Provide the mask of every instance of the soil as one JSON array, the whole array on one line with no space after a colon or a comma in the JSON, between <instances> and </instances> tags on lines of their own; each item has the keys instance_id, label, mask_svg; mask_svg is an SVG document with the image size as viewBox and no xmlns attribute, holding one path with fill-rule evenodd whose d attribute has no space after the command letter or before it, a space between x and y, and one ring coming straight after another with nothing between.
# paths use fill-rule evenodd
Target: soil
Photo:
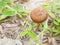
<instances>
[{"instance_id":1,"label":"soil","mask_svg":"<svg viewBox=\"0 0 60 45\"><path fill-rule=\"evenodd\" d=\"M31 19L29 18L29 15L23 19L18 18L18 16L13 16L13 17L10 17L11 19L5 19L3 22L0 23L0 45L37 45L36 42L28 40L30 39L28 36L26 36L22 38L19 35L22 32L29 27L25 24L25 20L29 21L30 23L35 23L31 21ZM31 10L36 7L35 6L37 6L40 5L41 3L40 3L41 1L40 2L36 0L36 1L33 2L34 6L32 5L32 2L33 0L29 2L29 3L23 4L25 6L25 9ZM52 39L53 42L55 43L53 45L60 45L60 38L57 37L54 37ZM44 45L49 45L49 42L51 39L47 38L47 37L42 38L42 42L44 43ZM52 26L52 21L53 19L51 17L49 17L49 24L50 24L50 26ZM21 3L18 0L17 1L15 1L15 3ZM31 7L30 5L32 5ZM40 38L39 40L41 40ZM44 3L44 0L43 3ZM24 20L24 19L26 19ZM36 4L36 5L35 5ZM54 27L53 27L54 28ZM37 33L37 32L36 33Z\"/></svg>"}]
</instances>

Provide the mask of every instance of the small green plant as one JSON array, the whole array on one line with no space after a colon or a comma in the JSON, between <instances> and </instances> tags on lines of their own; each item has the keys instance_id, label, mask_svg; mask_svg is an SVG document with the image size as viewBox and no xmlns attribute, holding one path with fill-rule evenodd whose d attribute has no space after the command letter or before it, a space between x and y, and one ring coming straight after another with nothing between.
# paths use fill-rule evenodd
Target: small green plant
<instances>
[{"instance_id":1,"label":"small green plant","mask_svg":"<svg viewBox=\"0 0 60 45\"><path fill-rule=\"evenodd\" d=\"M44 7L48 13L49 15L53 20L53 25L57 27L59 26L60 28L60 18L56 17L58 16L59 13L60 15L60 5L59 7L60 4L55 3L58 2L60 2L60 0L55 0L52 2L44 5Z\"/></svg>"},{"instance_id":2,"label":"small green plant","mask_svg":"<svg viewBox=\"0 0 60 45\"><path fill-rule=\"evenodd\" d=\"M53 29L49 27L45 29L48 30L50 32L52 32L52 37L60 37L59 33L60 35L60 30L58 29Z\"/></svg>"},{"instance_id":3,"label":"small green plant","mask_svg":"<svg viewBox=\"0 0 60 45\"><path fill-rule=\"evenodd\" d=\"M23 38L26 34L27 35L32 39L34 40L37 39L37 34L36 34L32 31L28 29L29 30L26 30L20 34Z\"/></svg>"},{"instance_id":4,"label":"small green plant","mask_svg":"<svg viewBox=\"0 0 60 45\"><path fill-rule=\"evenodd\" d=\"M40 45L45 45L43 43L38 40L38 36L33 30L34 27L35 29L36 25L37 24L32 24L27 21L26 20L26 25L28 25L28 29L25 30L19 34L20 37L24 37L24 36L28 35L32 41L36 41L34 42Z\"/></svg>"},{"instance_id":5,"label":"small green plant","mask_svg":"<svg viewBox=\"0 0 60 45\"><path fill-rule=\"evenodd\" d=\"M15 0L1 0L0 3L0 20L2 20L9 16L15 16L17 14L21 19L24 15L25 17L28 13L27 10L24 9L23 6L24 5L18 4L19 5L15 4L15 6L13 2ZM10 4L14 5L13 6L8 5Z\"/></svg>"},{"instance_id":6,"label":"small green plant","mask_svg":"<svg viewBox=\"0 0 60 45\"><path fill-rule=\"evenodd\" d=\"M27 29L19 34L21 35L19 36L23 37L27 35L32 39L35 40L37 39L37 34L31 29L35 27L35 25L34 24L30 24L27 20L26 22L26 25L28 25L28 29Z\"/></svg>"}]
</instances>

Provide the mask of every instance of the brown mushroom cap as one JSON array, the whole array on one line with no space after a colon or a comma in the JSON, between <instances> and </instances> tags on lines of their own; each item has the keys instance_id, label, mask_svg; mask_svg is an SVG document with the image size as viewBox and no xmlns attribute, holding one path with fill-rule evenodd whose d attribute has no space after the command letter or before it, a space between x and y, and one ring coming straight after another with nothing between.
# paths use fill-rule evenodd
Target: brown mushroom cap
<instances>
[{"instance_id":1,"label":"brown mushroom cap","mask_svg":"<svg viewBox=\"0 0 60 45\"><path fill-rule=\"evenodd\" d=\"M21 4L22 3L29 2L31 0L22 0Z\"/></svg>"},{"instance_id":2,"label":"brown mushroom cap","mask_svg":"<svg viewBox=\"0 0 60 45\"><path fill-rule=\"evenodd\" d=\"M24 0L24 2L29 2L29 0Z\"/></svg>"},{"instance_id":3,"label":"brown mushroom cap","mask_svg":"<svg viewBox=\"0 0 60 45\"><path fill-rule=\"evenodd\" d=\"M39 9L41 8L36 8L31 12L30 16L33 21L37 23L40 23L46 20L48 16L48 14L43 8Z\"/></svg>"}]
</instances>

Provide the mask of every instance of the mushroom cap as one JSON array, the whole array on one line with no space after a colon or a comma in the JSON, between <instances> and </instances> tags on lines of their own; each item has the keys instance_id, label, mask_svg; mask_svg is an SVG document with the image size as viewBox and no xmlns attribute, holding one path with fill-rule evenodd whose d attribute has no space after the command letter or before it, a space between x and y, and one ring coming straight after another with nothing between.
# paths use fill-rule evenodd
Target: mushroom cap
<instances>
[{"instance_id":1,"label":"mushroom cap","mask_svg":"<svg viewBox=\"0 0 60 45\"><path fill-rule=\"evenodd\" d=\"M29 2L29 0L24 0L25 2Z\"/></svg>"},{"instance_id":2,"label":"mushroom cap","mask_svg":"<svg viewBox=\"0 0 60 45\"><path fill-rule=\"evenodd\" d=\"M25 5L25 3L27 3L31 0L21 0L20 3Z\"/></svg>"},{"instance_id":3,"label":"mushroom cap","mask_svg":"<svg viewBox=\"0 0 60 45\"><path fill-rule=\"evenodd\" d=\"M40 23L46 20L48 16L48 13L42 8L36 8L33 10L32 11L30 14L31 19L35 22L38 23Z\"/></svg>"},{"instance_id":4,"label":"mushroom cap","mask_svg":"<svg viewBox=\"0 0 60 45\"><path fill-rule=\"evenodd\" d=\"M23 2L29 2L31 0L23 0Z\"/></svg>"}]
</instances>

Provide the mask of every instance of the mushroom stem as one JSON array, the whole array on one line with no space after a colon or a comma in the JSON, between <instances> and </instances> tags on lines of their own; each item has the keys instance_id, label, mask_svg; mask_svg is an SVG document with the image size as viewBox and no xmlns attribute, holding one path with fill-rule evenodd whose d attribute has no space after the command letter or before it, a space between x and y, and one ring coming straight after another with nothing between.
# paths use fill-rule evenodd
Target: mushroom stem
<instances>
[{"instance_id":1,"label":"mushroom stem","mask_svg":"<svg viewBox=\"0 0 60 45\"><path fill-rule=\"evenodd\" d=\"M36 23L36 31L40 30L39 29L40 24L38 23Z\"/></svg>"}]
</instances>

